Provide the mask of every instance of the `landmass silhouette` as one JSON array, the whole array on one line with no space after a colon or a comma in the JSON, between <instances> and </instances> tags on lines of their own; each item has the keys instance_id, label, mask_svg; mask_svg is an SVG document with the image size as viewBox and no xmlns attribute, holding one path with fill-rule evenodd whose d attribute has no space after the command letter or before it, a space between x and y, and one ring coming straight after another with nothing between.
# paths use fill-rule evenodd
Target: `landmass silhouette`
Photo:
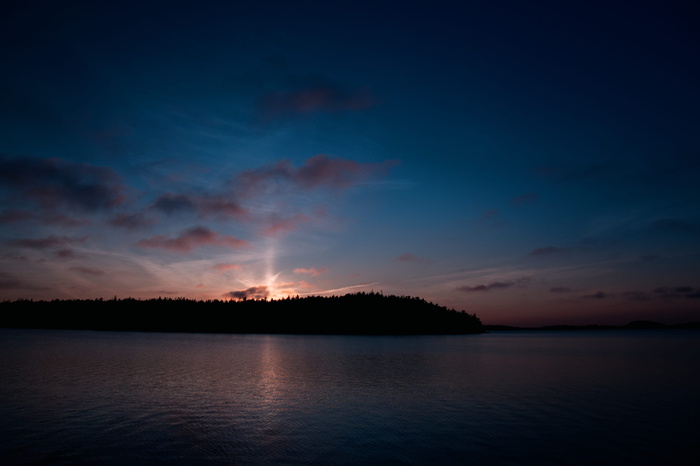
<instances>
[{"instance_id":1,"label":"landmass silhouette","mask_svg":"<svg viewBox=\"0 0 700 466\"><path fill-rule=\"evenodd\" d=\"M626 330L640 330L663 329L700 329L700 322L689 322L670 325L647 320L637 320L621 326L592 324L590 325L553 325L537 327L521 327L502 325L483 325L484 332L497 331L516 331L539 330Z\"/></svg>"},{"instance_id":2,"label":"landmass silhouette","mask_svg":"<svg viewBox=\"0 0 700 466\"><path fill-rule=\"evenodd\" d=\"M309 334L405 335L436 334L475 334L484 332L482 322L476 315L440 306L416 297L388 295L374 292L361 292L342 296L321 296L291 297L277 300L255 299L227 300L194 300L182 298L126 299L62 300L41 301L27 300L7 301L0 303L0 327L91 330L212 333Z\"/></svg>"}]
</instances>

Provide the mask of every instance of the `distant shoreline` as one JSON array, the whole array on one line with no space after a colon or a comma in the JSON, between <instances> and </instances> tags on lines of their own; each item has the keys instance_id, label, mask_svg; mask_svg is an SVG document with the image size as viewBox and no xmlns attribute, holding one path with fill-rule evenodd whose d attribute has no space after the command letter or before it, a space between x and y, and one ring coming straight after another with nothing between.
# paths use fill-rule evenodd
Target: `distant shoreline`
<instances>
[{"instance_id":1,"label":"distant shoreline","mask_svg":"<svg viewBox=\"0 0 700 466\"><path fill-rule=\"evenodd\" d=\"M700 329L700 322L691 322L669 325L652 321L641 320L643 321L634 321L624 325L615 326L611 325L599 325L595 324L587 325L554 325L535 327L524 327L501 325L482 325L485 332L503 331L558 331L581 330L593 331L596 330L654 330L683 329Z\"/></svg>"}]
</instances>

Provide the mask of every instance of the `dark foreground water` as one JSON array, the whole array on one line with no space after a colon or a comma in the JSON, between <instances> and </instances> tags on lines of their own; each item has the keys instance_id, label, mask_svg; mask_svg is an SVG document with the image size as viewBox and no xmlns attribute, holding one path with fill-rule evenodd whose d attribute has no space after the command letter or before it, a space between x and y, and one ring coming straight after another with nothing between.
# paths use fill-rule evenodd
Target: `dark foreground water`
<instances>
[{"instance_id":1,"label":"dark foreground water","mask_svg":"<svg viewBox=\"0 0 700 466\"><path fill-rule=\"evenodd\" d=\"M700 464L700 331L626 331L503 333L459 336L382 337L223 335L0 330L0 464L349 464Z\"/></svg>"}]
</instances>

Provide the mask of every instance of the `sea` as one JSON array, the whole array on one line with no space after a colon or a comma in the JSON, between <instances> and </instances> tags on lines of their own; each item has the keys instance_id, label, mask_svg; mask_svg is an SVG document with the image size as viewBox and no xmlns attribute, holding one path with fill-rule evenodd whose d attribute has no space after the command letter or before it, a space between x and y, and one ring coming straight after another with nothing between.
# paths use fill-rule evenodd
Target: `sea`
<instances>
[{"instance_id":1,"label":"sea","mask_svg":"<svg viewBox=\"0 0 700 466\"><path fill-rule=\"evenodd\" d=\"M459 336L335 336L154 333L0 329L0 465L453 465L700 465L700 330L505 331Z\"/></svg>"}]
</instances>

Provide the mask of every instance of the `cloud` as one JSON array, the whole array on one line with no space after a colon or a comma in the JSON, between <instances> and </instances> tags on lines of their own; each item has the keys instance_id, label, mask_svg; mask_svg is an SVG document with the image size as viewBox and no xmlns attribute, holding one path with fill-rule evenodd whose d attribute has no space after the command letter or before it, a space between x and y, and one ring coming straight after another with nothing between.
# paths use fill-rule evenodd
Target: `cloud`
<instances>
[{"instance_id":1,"label":"cloud","mask_svg":"<svg viewBox=\"0 0 700 466\"><path fill-rule=\"evenodd\" d=\"M56 256L60 259L74 259L78 257L78 256L72 249L64 248L66 249L61 249L56 251Z\"/></svg>"},{"instance_id":2,"label":"cloud","mask_svg":"<svg viewBox=\"0 0 700 466\"><path fill-rule=\"evenodd\" d=\"M563 287L554 287L550 288L550 290L551 293L569 293L573 291L571 288Z\"/></svg>"},{"instance_id":3,"label":"cloud","mask_svg":"<svg viewBox=\"0 0 700 466\"><path fill-rule=\"evenodd\" d=\"M64 215L57 215L45 219L44 223L48 225L66 227L70 228L88 225L91 223L89 219L69 217Z\"/></svg>"},{"instance_id":4,"label":"cloud","mask_svg":"<svg viewBox=\"0 0 700 466\"><path fill-rule=\"evenodd\" d=\"M140 240L136 245L147 248L158 248L179 253L189 253L195 248L200 246L211 245L239 248L247 245L246 241L230 236L221 236L214 232L202 226L197 226L186 231L174 238L169 238L162 235Z\"/></svg>"},{"instance_id":5,"label":"cloud","mask_svg":"<svg viewBox=\"0 0 700 466\"><path fill-rule=\"evenodd\" d=\"M312 276L315 277L327 272L327 268L323 267L318 268L312 267L310 268L295 268L292 273L299 274L307 274Z\"/></svg>"},{"instance_id":6,"label":"cloud","mask_svg":"<svg viewBox=\"0 0 700 466\"><path fill-rule=\"evenodd\" d=\"M527 204L536 202L538 198L538 194L535 192L529 192L515 197L511 200L514 204L519 205Z\"/></svg>"},{"instance_id":7,"label":"cloud","mask_svg":"<svg viewBox=\"0 0 700 466\"><path fill-rule=\"evenodd\" d=\"M167 193L158 197L151 207L153 209L169 215L179 214L185 212L196 212L200 218L209 217L232 218L242 218L248 214L247 210L245 209L234 199L232 194L202 194L192 195Z\"/></svg>"},{"instance_id":8,"label":"cloud","mask_svg":"<svg viewBox=\"0 0 700 466\"><path fill-rule=\"evenodd\" d=\"M168 215L175 214L184 211L195 211L195 202L188 195L167 193L158 197L151 207Z\"/></svg>"},{"instance_id":9,"label":"cloud","mask_svg":"<svg viewBox=\"0 0 700 466\"><path fill-rule=\"evenodd\" d=\"M548 256L555 255L571 251L571 248L565 248L550 246L545 247L536 248L527 255L531 257Z\"/></svg>"},{"instance_id":10,"label":"cloud","mask_svg":"<svg viewBox=\"0 0 700 466\"><path fill-rule=\"evenodd\" d=\"M262 234L266 236L282 236L296 230L300 224L309 222L313 220L311 217L303 214L298 214L287 218L275 218L268 220L268 225L262 230Z\"/></svg>"},{"instance_id":11,"label":"cloud","mask_svg":"<svg viewBox=\"0 0 700 466\"><path fill-rule=\"evenodd\" d=\"M635 301L648 301L653 298L652 294L646 292L638 291L630 291L626 292L623 292L622 295L624 298Z\"/></svg>"},{"instance_id":12,"label":"cloud","mask_svg":"<svg viewBox=\"0 0 700 466\"><path fill-rule=\"evenodd\" d=\"M42 287L31 285L27 283L22 281L11 275L0 271L0 290L15 290L19 289L38 290L47 290L47 287Z\"/></svg>"},{"instance_id":13,"label":"cloud","mask_svg":"<svg viewBox=\"0 0 700 466\"><path fill-rule=\"evenodd\" d=\"M487 292L495 290L500 290L509 288L513 287L517 285L523 285L530 281L529 277L524 277L514 281L502 282L493 282L489 284L472 286L463 286L455 288L455 291L470 293L477 292Z\"/></svg>"},{"instance_id":14,"label":"cloud","mask_svg":"<svg viewBox=\"0 0 700 466\"><path fill-rule=\"evenodd\" d=\"M652 231L674 233L694 233L699 231L697 226L683 220L665 218L653 222L648 226Z\"/></svg>"},{"instance_id":15,"label":"cloud","mask_svg":"<svg viewBox=\"0 0 700 466\"><path fill-rule=\"evenodd\" d=\"M1 214L0 215L0 224L11 223L32 219L35 216L30 212L26 211L14 210L8 210Z\"/></svg>"},{"instance_id":16,"label":"cloud","mask_svg":"<svg viewBox=\"0 0 700 466\"><path fill-rule=\"evenodd\" d=\"M252 170L244 171L234 178L233 182L236 192L245 198L253 197L263 194L276 194L281 193L291 188L311 189L326 188L339 190L351 187L367 180L371 177L386 171L395 162L373 163L363 163L346 159L329 157L323 154L319 154L306 160L302 166L296 168L287 160L280 161L270 166Z\"/></svg>"},{"instance_id":17,"label":"cloud","mask_svg":"<svg viewBox=\"0 0 700 466\"><path fill-rule=\"evenodd\" d=\"M309 189L327 186L338 189L343 188L347 188L361 182L380 171L386 170L387 164L364 164L351 160L336 158L331 158L325 155L319 154L306 160L305 164L298 169L292 176L293 180L299 185L305 188Z\"/></svg>"},{"instance_id":18,"label":"cloud","mask_svg":"<svg viewBox=\"0 0 700 466\"><path fill-rule=\"evenodd\" d=\"M122 213L117 215L108 221L109 225L130 230L136 230L146 228L155 224L155 220L147 217L141 213L134 213L130 214Z\"/></svg>"},{"instance_id":19,"label":"cloud","mask_svg":"<svg viewBox=\"0 0 700 466\"><path fill-rule=\"evenodd\" d=\"M105 272L103 270L95 268L84 267L80 266L75 266L77 267L71 267L70 270L78 272L82 274L88 275L99 276L104 275Z\"/></svg>"},{"instance_id":20,"label":"cloud","mask_svg":"<svg viewBox=\"0 0 700 466\"><path fill-rule=\"evenodd\" d=\"M609 247L617 244L616 240L610 238L590 237L586 237L581 240L578 246L570 247L563 247L549 246L537 248L528 253L527 257L557 256L575 251L588 251L603 250Z\"/></svg>"},{"instance_id":21,"label":"cloud","mask_svg":"<svg viewBox=\"0 0 700 466\"><path fill-rule=\"evenodd\" d=\"M656 288L653 292L655 296L666 299L671 298L697 297L696 294L700 293L700 289L695 289L689 286L677 286L675 287L660 287Z\"/></svg>"},{"instance_id":22,"label":"cloud","mask_svg":"<svg viewBox=\"0 0 700 466\"><path fill-rule=\"evenodd\" d=\"M366 89L349 91L338 86L329 84L318 84L293 90L272 92L266 95L260 100L260 111L265 118L270 119L322 112L354 111L368 108L376 104L376 100Z\"/></svg>"},{"instance_id":23,"label":"cloud","mask_svg":"<svg viewBox=\"0 0 700 466\"><path fill-rule=\"evenodd\" d=\"M616 245L617 243L616 239L601 237L584 237L580 242L579 249L583 250L598 249L604 249Z\"/></svg>"},{"instance_id":24,"label":"cloud","mask_svg":"<svg viewBox=\"0 0 700 466\"><path fill-rule=\"evenodd\" d=\"M262 285L248 288L244 290L232 291L224 294L223 297L239 300L248 299L265 299L269 296L270 292L268 287Z\"/></svg>"},{"instance_id":25,"label":"cloud","mask_svg":"<svg viewBox=\"0 0 700 466\"><path fill-rule=\"evenodd\" d=\"M6 243L12 246L23 247L33 249L44 249L67 246L71 244L85 242L88 238L87 236L81 237L71 237L51 235L44 238L40 238L32 239L34 238L14 239L9 241Z\"/></svg>"},{"instance_id":26,"label":"cloud","mask_svg":"<svg viewBox=\"0 0 700 466\"><path fill-rule=\"evenodd\" d=\"M696 298L700 297L700 290L689 286L678 286L676 287L659 287L650 292L635 290L622 292L617 294L613 294L601 291L592 294L581 296L586 299L602 299L618 297L628 300L640 302L663 299L690 298Z\"/></svg>"},{"instance_id":27,"label":"cloud","mask_svg":"<svg viewBox=\"0 0 700 466\"><path fill-rule=\"evenodd\" d=\"M205 217L211 216L225 218L243 218L248 215L248 211L239 204L238 202L223 195L212 195L208 196L204 196L197 200L197 205L200 216Z\"/></svg>"},{"instance_id":28,"label":"cloud","mask_svg":"<svg viewBox=\"0 0 700 466\"><path fill-rule=\"evenodd\" d=\"M538 167L535 171L541 176L555 179L564 182L574 182L595 179L610 175L615 172L615 168L610 163L588 163L576 165L562 164L546 165Z\"/></svg>"},{"instance_id":29,"label":"cloud","mask_svg":"<svg viewBox=\"0 0 700 466\"><path fill-rule=\"evenodd\" d=\"M226 271L233 270L237 270L241 268L242 267L238 264L233 264L221 263L213 266L214 269L222 273Z\"/></svg>"},{"instance_id":30,"label":"cloud","mask_svg":"<svg viewBox=\"0 0 700 466\"><path fill-rule=\"evenodd\" d=\"M493 220L499 215L498 211L494 209L490 209L490 210L485 211L479 216L478 221L481 223L485 223Z\"/></svg>"},{"instance_id":31,"label":"cloud","mask_svg":"<svg viewBox=\"0 0 700 466\"><path fill-rule=\"evenodd\" d=\"M20 288L22 287L21 281L9 274L0 271L0 289L9 290Z\"/></svg>"},{"instance_id":32,"label":"cloud","mask_svg":"<svg viewBox=\"0 0 700 466\"><path fill-rule=\"evenodd\" d=\"M410 253L404 253L394 258L394 262L410 263L423 264L428 264L433 262L432 260L421 256Z\"/></svg>"},{"instance_id":33,"label":"cloud","mask_svg":"<svg viewBox=\"0 0 700 466\"><path fill-rule=\"evenodd\" d=\"M36 202L44 209L50 211L63 208L85 212L93 212L109 210L121 204L124 198L123 192L124 188L115 172L108 168L66 161L58 158L45 159L0 157L0 183L13 190L15 195Z\"/></svg>"}]
</instances>

